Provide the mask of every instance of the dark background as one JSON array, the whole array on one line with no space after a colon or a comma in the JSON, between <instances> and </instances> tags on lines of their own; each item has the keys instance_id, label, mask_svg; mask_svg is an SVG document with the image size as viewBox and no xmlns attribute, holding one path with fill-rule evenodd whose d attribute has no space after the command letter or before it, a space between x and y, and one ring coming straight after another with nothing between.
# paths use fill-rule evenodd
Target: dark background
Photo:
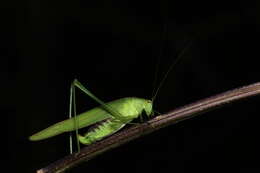
<instances>
[{"instance_id":1,"label":"dark background","mask_svg":"<svg viewBox=\"0 0 260 173\"><path fill-rule=\"evenodd\" d=\"M180 51L192 40L192 45L186 49L180 62L174 67L160 91L155 104L156 111L166 112L196 100L234 88L259 81L259 19L256 1L188 1L159 1L155 2L133 1L77 1L64 1L28 0L26 1L9 1L1 7L1 86L2 142L8 146L1 148L8 152L7 158L10 171L31 173L68 154L68 135L64 134L44 141L36 142L29 142L27 137L46 127L67 117L69 101L69 87L72 80L77 78L102 100L108 101L123 97L133 96L151 98L156 64L162 47L158 76L160 80ZM101 155L94 159L71 170L70 172L175 172L179 173L192 171L207 172L259 172L259 141L259 96L242 101L238 102L166 128ZM98 105L89 98L79 93L77 104L79 112L83 111ZM167 24L167 34L163 37L163 24Z\"/></svg>"}]
</instances>

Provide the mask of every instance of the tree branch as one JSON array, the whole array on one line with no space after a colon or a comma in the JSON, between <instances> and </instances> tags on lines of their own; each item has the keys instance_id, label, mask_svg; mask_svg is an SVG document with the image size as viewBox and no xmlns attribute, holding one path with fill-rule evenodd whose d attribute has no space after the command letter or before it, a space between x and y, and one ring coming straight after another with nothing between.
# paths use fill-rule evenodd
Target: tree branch
<instances>
[{"instance_id":1,"label":"tree branch","mask_svg":"<svg viewBox=\"0 0 260 173\"><path fill-rule=\"evenodd\" d=\"M197 115L208 111L221 106L232 103L232 102L260 94L260 82L254 84L231 90L208 98L200 100L190 104L183 107L178 108L170 112L156 117L144 123L123 130L111 136L93 144L86 147L82 149L80 153L74 153L63 158L53 163L48 166L37 171L37 173L54 173L62 172L73 167L83 161L87 161L102 153L111 149L119 146L132 140L159 129L178 122L183 120L191 118Z\"/></svg>"}]
</instances>

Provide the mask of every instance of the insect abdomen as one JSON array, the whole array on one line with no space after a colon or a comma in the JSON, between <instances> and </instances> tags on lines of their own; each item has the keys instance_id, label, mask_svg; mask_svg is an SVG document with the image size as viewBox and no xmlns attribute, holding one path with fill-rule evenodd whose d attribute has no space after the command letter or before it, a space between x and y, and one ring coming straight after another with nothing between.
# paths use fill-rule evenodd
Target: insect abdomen
<instances>
[{"instance_id":1,"label":"insect abdomen","mask_svg":"<svg viewBox=\"0 0 260 173\"><path fill-rule=\"evenodd\" d=\"M79 141L83 144L88 145L96 141L103 139L103 138L108 136L116 132L121 129L121 128L125 126L125 123L123 123L117 120L113 119L108 119L108 120L98 126L90 131L91 132L86 133L85 136L80 136L79 134Z\"/></svg>"}]
</instances>

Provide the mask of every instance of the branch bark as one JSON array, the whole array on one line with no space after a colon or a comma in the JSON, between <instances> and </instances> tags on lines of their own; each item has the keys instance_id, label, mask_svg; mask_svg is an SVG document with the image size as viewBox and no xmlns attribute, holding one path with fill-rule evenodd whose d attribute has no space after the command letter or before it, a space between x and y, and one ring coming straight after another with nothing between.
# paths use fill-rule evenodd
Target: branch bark
<instances>
[{"instance_id":1,"label":"branch bark","mask_svg":"<svg viewBox=\"0 0 260 173\"><path fill-rule=\"evenodd\" d=\"M260 94L260 82L253 84L235 89L200 100L185 106L181 107L162 115L156 117L144 123L123 130L105 139L88 146L82 149L80 153L74 153L63 158L51 164L44 168L38 170L37 173L57 173L62 172L75 166L81 162L89 160L102 153L111 149L119 146L123 144L159 129L186 119L188 119L200 114L211 110L224 105L232 103L232 102Z\"/></svg>"}]
</instances>

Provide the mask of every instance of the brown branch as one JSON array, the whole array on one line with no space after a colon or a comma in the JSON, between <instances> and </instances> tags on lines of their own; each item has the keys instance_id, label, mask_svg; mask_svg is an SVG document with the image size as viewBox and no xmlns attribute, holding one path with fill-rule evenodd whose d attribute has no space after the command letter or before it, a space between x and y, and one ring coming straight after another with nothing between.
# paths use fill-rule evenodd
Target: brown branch
<instances>
[{"instance_id":1,"label":"brown branch","mask_svg":"<svg viewBox=\"0 0 260 173\"><path fill-rule=\"evenodd\" d=\"M152 132L161 128L175 123L195 116L202 113L210 110L233 102L239 100L260 94L260 82L253 84L232 90L204 99L198 101L183 107L174 110L170 112L156 117L152 119L147 122L125 129L111 136L93 144L82 149L80 153L74 153L63 158L53 163L48 166L37 171L37 173L54 173L62 172L73 167L83 161L86 161L91 159L99 154L121 145L139 137Z\"/></svg>"}]
</instances>

